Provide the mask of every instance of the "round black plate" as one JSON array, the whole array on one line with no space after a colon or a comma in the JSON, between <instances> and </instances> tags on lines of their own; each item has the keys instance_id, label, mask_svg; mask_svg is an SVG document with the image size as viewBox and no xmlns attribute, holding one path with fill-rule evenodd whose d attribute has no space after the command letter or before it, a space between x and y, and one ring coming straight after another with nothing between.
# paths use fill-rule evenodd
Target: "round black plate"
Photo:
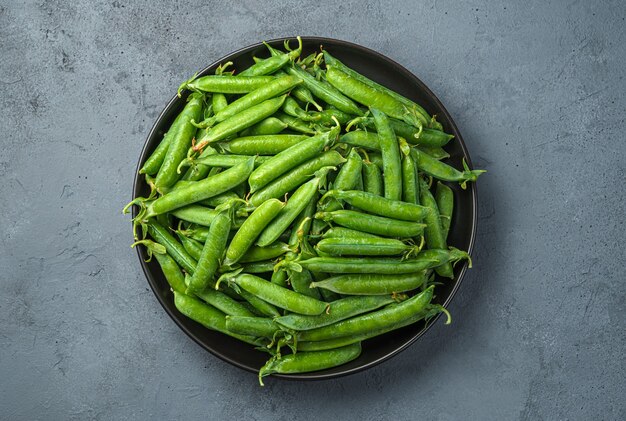
<instances>
[{"instance_id":1,"label":"round black plate","mask_svg":"<svg viewBox=\"0 0 626 421\"><path fill-rule=\"evenodd\" d=\"M456 137L445 147L450 156L447 162L459 169L463 157L471 167L471 161L462 137L449 114L435 95L416 77L399 64L377 52L349 42L326 38L312 37L303 37L303 56L319 50L321 45L342 62L375 81L382 84L419 103L431 114L435 114L447 133L452 133ZM172 293L156 261L145 263L146 256L144 247L137 247L140 263L150 285L160 303L180 328L202 347L222 359L245 370L256 372L267 360L268 354L254 350L251 346L219 333L209 330L180 314L174 306ZM345 365L322 371L293 375L275 376L292 379L326 379L351 374L371 367L401 352L424 334L433 323L427 326L421 322L366 341L363 345L363 351L359 358ZM449 245L472 252L475 237L477 200L475 184L468 184L467 190L461 190L458 185L449 185L454 189L455 208L449 239ZM158 118L149 134L139 159L137 171L161 140L164 133L184 106L184 100L175 96L167 105ZM253 56L267 57L268 53L261 42L229 54L202 70L199 75L212 75L219 64L232 60L235 69L243 69L253 64ZM436 302L447 306L456 294L468 264L458 264L455 270L454 280L447 280L436 289ZM133 197L148 195L149 189L142 176L136 174L133 189ZM282 47L284 39L268 41L271 46Z\"/></svg>"}]
</instances>

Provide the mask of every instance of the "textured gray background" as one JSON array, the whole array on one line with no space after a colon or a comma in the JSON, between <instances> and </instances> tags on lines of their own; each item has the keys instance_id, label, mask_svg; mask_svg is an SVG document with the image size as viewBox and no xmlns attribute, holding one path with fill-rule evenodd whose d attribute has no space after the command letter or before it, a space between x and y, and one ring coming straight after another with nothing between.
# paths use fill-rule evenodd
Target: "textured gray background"
<instances>
[{"instance_id":1,"label":"textured gray background","mask_svg":"<svg viewBox=\"0 0 626 421\"><path fill-rule=\"evenodd\" d=\"M403 1L385 7L374 1L294 2L267 1L261 8L255 1L193 2L146 1L141 7L124 0L88 3L39 0L22 6L6 1L0 7L0 125L2 132L0 155L0 419L198 419L351 419L624 419L626 302L623 271L624 264L626 67L626 7L623 2L565 2ZM353 41L385 53L418 75L445 103L465 137L476 166L490 171L479 182L480 216L475 263L450 310L456 319L450 327L439 322L424 338L396 358L366 372L333 381L301 383L268 379L263 390L254 375L230 366L202 350L175 326L149 291L131 244L130 222L119 211L129 199L135 163L150 126L181 80L232 50L264 39L295 34L329 36Z\"/></svg>"}]
</instances>

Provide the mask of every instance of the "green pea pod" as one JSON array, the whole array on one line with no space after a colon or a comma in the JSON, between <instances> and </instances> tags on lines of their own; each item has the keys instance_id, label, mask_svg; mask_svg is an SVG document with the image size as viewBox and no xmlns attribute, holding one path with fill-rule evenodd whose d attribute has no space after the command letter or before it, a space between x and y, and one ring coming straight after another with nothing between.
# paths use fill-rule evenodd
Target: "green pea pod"
<instances>
[{"instance_id":1,"label":"green pea pod","mask_svg":"<svg viewBox=\"0 0 626 421\"><path fill-rule=\"evenodd\" d=\"M240 335L229 331L226 327L225 314L213 307L204 303L197 299L178 292L174 292L174 302L177 309L184 315L208 328L225 334L250 344L257 345L261 345L265 343L252 336Z\"/></svg>"},{"instance_id":2,"label":"green pea pod","mask_svg":"<svg viewBox=\"0 0 626 421\"><path fill-rule=\"evenodd\" d=\"M281 132L288 127L288 126L276 117L269 117L265 119L248 128L241 132L241 136L247 136L270 135L277 134Z\"/></svg>"},{"instance_id":3,"label":"green pea pod","mask_svg":"<svg viewBox=\"0 0 626 421\"><path fill-rule=\"evenodd\" d=\"M330 190L319 200L323 201L328 198L332 198L344 201L354 207L368 212L374 214L390 218L411 221L422 221L431 210L426 207L398 200L387 199L371 193L358 191L350 191Z\"/></svg>"},{"instance_id":4,"label":"green pea pod","mask_svg":"<svg viewBox=\"0 0 626 421\"><path fill-rule=\"evenodd\" d=\"M228 142L217 144L222 148L232 154L247 155L275 155L308 138L304 135L298 135L284 134L282 135L258 135L241 137Z\"/></svg>"},{"instance_id":5,"label":"green pea pod","mask_svg":"<svg viewBox=\"0 0 626 421\"><path fill-rule=\"evenodd\" d=\"M218 195L228 191L247 180L254 167L254 158L251 157L249 160L226 170L218 174L171 191L148 204L145 215L140 216L147 218L171 211Z\"/></svg>"},{"instance_id":6,"label":"green pea pod","mask_svg":"<svg viewBox=\"0 0 626 421\"><path fill-rule=\"evenodd\" d=\"M367 160L363 162L362 175L364 187L364 191L378 196L384 196L383 177L381 171L378 166Z\"/></svg>"},{"instance_id":7,"label":"green pea pod","mask_svg":"<svg viewBox=\"0 0 626 421\"><path fill-rule=\"evenodd\" d=\"M215 123L219 123L240 113L255 105L259 104L266 100L277 97L287 92L295 86L303 82L299 79L291 76L285 76L274 79L269 83L249 93L234 101L213 116L208 119L208 125L211 126Z\"/></svg>"},{"instance_id":8,"label":"green pea pod","mask_svg":"<svg viewBox=\"0 0 626 421\"><path fill-rule=\"evenodd\" d=\"M373 234L372 234L350 229L342 227L332 227L325 231L322 237L325 239L335 238L356 239L379 239L384 238Z\"/></svg>"},{"instance_id":9,"label":"green pea pod","mask_svg":"<svg viewBox=\"0 0 626 421\"><path fill-rule=\"evenodd\" d=\"M254 211L246 220L239 229L233 238L226 252L226 257L224 261L224 266L229 266L237 262L246 252L250 248L266 226L272 221L284 206L284 203L276 199L271 199L266 201L259 206Z\"/></svg>"},{"instance_id":10,"label":"green pea pod","mask_svg":"<svg viewBox=\"0 0 626 421\"><path fill-rule=\"evenodd\" d=\"M155 257L162 271L166 280L173 291L184 292L186 289L184 275L175 260L167 254L166 248L161 244L148 240L140 240L130 246L133 247L140 244L145 246L150 257Z\"/></svg>"},{"instance_id":11,"label":"green pea pod","mask_svg":"<svg viewBox=\"0 0 626 421\"><path fill-rule=\"evenodd\" d=\"M202 253L203 244L193 239L187 237L178 233L177 233L181 243L190 256L192 257L197 261L200 257ZM194 272L195 274L195 269Z\"/></svg>"},{"instance_id":12,"label":"green pea pod","mask_svg":"<svg viewBox=\"0 0 626 421\"><path fill-rule=\"evenodd\" d=\"M359 343L343 347L325 351L311 352L299 352L296 354L289 354L280 358L276 357L271 358L259 371L259 382L262 387L264 384L262 380L265 376L276 373L286 374L301 373L322 370L345 364L359 357L361 350L361 345Z\"/></svg>"},{"instance_id":13,"label":"green pea pod","mask_svg":"<svg viewBox=\"0 0 626 421\"><path fill-rule=\"evenodd\" d=\"M248 108L213 126L202 139L197 139L198 141L193 148L194 151L200 151L207 145L230 137L272 115L281 107L286 97L284 94L280 97L269 99Z\"/></svg>"},{"instance_id":14,"label":"green pea pod","mask_svg":"<svg viewBox=\"0 0 626 421\"><path fill-rule=\"evenodd\" d=\"M281 112L278 112L273 115L283 122L291 130L306 134L314 134L317 132L312 128L311 128L310 124L300 119Z\"/></svg>"},{"instance_id":15,"label":"green pea pod","mask_svg":"<svg viewBox=\"0 0 626 421\"><path fill-rule=\"evenodd\" d=\"M193 293L199 298L205 302L221 311L227 315L245 317L250 317L255 315L240 302L230 297L226 294L209 287L204 290Z\"/></svg>"},{"instance_id":16,"label":"green pea pod","mask_svg":"<svg viewBox=\"0 0 626 421\"><path fill-rule=\"evenodd\" d=\"M196 205L189 205L176 209L170 213L181 220L200 225L205 226L211 226L218 213L216 210L208 208L204 206Z\"/></svg>"},{"instance_id":17,"label":"green pea pod","mask_svg":"<svg viewBox=\"0 0 626 421\"><path fill-rule=\"evenodd\" d=\"M187 104L182 112L182 116L175 126L171 127L168 133L171 133L171 139L169 139L169 146L163 160L155 179L155 185L157 188L173 186L179 178L177 170L180 163L186 156L187 151L190 146L196 130L191 121L197 119L201 116L204 97L199 94L192 94L189 98Z\"/></svg>"},{"instance_id":18,"label":"green pea pod","mask_svg":"<svg viewBox=\"0 0 626 421\"><path fill-rule=\"evenodd\" d=\"M181 181L179 181L173 186L175 186L182 181L198 181L207 177L211 169L208 165L192 165L183 176ZM217 154L216 150L207 146L196 160L201 160L209 156Z\"/></svg>"},{"instance_id":19,"label":"green pea pod","mask_svg":"<svg viewBox=\"0 0 626 421\"><path fill-rule=\"evenodd\" d=\"M468 181L472 182L477 180L478 176L487 171L483 170L471 170L463 160L464 171L460 171L449 165L439 161L426 153L413 148L411 151L412 156L419 170L439 180L453 182L459 182L462 189L465 189Z\"/></svg>"},{"instance_id":20,"label":"green pea pod","mask_svg":"<svg viewBox=\"0 0 626 421\"><path fill-rule=\"evenodd\" d=\"M272 319L265 317L252 317L226 316L226 328L230 331L238 334L247 335L255 337L260 337L273 338L274 334L280 331L279 327Z\"/></svg>"},{"instance_id":21,"label":"green pea pod","mask_svg":"<svg viewBox=\"0 0 626 421\"><path fill-rule=\"evenodd\" d=\"M314 315L319 314L326 310L327 303L315 299L301 294L272 283L264 279L250 274L244 273L228 280L241 288L269 303L289 311L300 314Z\"/></svg>"},{"instance_id":22,"label":"green pea pod","mask_svg":"<svg viewBox=\"0 0 626 421\"><path fill-rule=\"evenodd\" d=\"M448 142L454 138L454 135L448 134L440 130L431 128L418 128L397 119L390 118L389 121L396 135L405 139L410 143L414 145L432 147L444 147ZM354 122L360 124L369 129L375 130L374 118L359 118Z\"/></svg>"},{"instance_id":23,"label":"green pea pod","mask_svg":"<svg viewBox=\"0 0 626 421\"><path fill-rule=\"evenodd\" d=\"M299 245L302 239L309 235L317 205L319 196L316 191L313 196L293 224L288 243L290 247L295 247ZM319 184L323 184L322 179Z\"/></svg>"},{"instance_id":24,"label":"green pea pod","mask_svg":"<svg viewBox=\"0 0 626 421\"><path fill-rule=\"evenodd\" d=\"M346 163L342 165L333 183L333 188L339 190L350 190L357 187L360 177L363 164L362 160L356 150L352 149L348 155ZM322 204L321 200L318 205L320 210L327 212L335 211L343 208L337 200L331 199ZM324 224L324 222L316 219L313 224L318 223ZM316 229L321 230L321 227Z\"/></svg>"},{"instance_id":25,"label":"green pea pod","mask_svg":"<svg viewBox=\"0 0 626 421\"><path fill-rule=\"evenodd\" d=\"M198 158L188 161L193 163L196 165L203 165L211 167L229 168L245 162L250 159L250 155L231 155L216 154L205 157ZM259 166L263 163L268 161L272 157L262 156L255 156L254 159L255 167Z\"/></svg>"},{"instance_id":26,"label":"green pea pod","mask_svg":"<svg viewBox=\"0 0 626 421\"><path fill-rule=\"evenodd\" d=\"M348 132L340 137L339 142L351 145L352 146L374 151L380 151L381 147L380 146L379 137L377 133L372 131L358 130Z\"/></svg>"},{"instance_id":27,"label":"green pea pod","mask_svg":"<svg viewBox=\"0 0 626 421\"><path fill-rule=\"evenodd\" d=\"M359 256L389 256L406 254L419 252L419 247L414 245L408 245L399 240L386 238L347 238L324 238L317 243L315 248L326 255L335 256L346 256L350 255Z\"/></svg>"},{"instance_id":28,"label":"green pea pod","mask_svg":"<svg viewBox=\"0 0 626 421\"><path fill-rule=\"evenodd\" d=\"M298 341L317 341L358 334L374 330L381 329L404 322L410 321L412 316L423 312L429 304L433 296L434 285L405 301L397 304L392 304L382 309L335 323L335 324L298 333Z\"/></svg>"},{"instance_id":29,"label":"green pea pod","mask_svg":"<svg viewBox=\"0 0 626 421\"><path fill-rule=\"evenodd\" d=\"M288 284L287 283L288 276L286 270L278 270L273 272L271 278L271 282L280 286L287 288Z\"/></svg>"},{"instance_id":30,"label":"green pea pod","mask_svg":"<svg viewBox=\"0 0 626 421\"><path fill-rule=\"evenodd\" d=\"M218 113L224 109L228 106L228 102L226 96L222 93L217 93L217 92L212 94L211 101L212 106L214 113Z\"/></svg>"},{"instance_id":31,"label":"green pea pod","mask_svg":"<svg viewBox=\"0 0 626 421\"><path fill-rule=\"evenodd\" d=\"M195 259L193 259L181 244L174 237L167 228L164 227L154 220L150 220L147 224L147 228L148 232L156 242L164 246L168 254L188 273L193 274L197 263Z\"/></svg>"},{"instance_id":32,"label":"green pea pod","mask_svg":"<svg viewBox=\"0 0 626 421\"><path fill-rule=\"evenodd\" d=\"M433 120L423 107L392 90L369 79L345 65L341 62L329 54L328 51L324 50L324 57L326 64L341 71L364 84L382 93L387 94L398 101L402 103L410 110L414 110L417 118L426 126L430 124Z\"/></svg>"},{"instance_id":33,"label":"green pea pod","mask_svg":"<svg viewBox=\"0 0 626 421\"><path fill-rule=\"evenodd\" d=\"M188 292L195 293L203 290L207 288L215 275L219 267L219 263L225 252L229 234L230 233L232 213L231 209L225 209L218 212L210 225L208 237L203 247L193 276L191 276L188 287Z\"/></svg>"},{"instance_id":34,"label":"green pea pod","mask_svg":"<svg viewBox=\"0 0 626 421\"><path fill-rule=\"evenodd\" d=\"M420 179L420 202L426 207L430 208L431 212L426 215L425 220L427 224L424 234L426 244L429 249L447 249L446 239L444 235L439 212L436 201L424 180ZM441 277L453 278L453 271L451 263L446 263L434 269Z\"/></svg>"},{"instance_id":35,"label":"green pea pod","mask_svg":"<svg viewBox=\"0 0 626 421\"><path fill-rule=\"evenodd\" d=\"M402 189L403 187L402 197L403 201L412 204L419 205L419 186L416 166L410 154L403 154L402 159Z\"/></svg>"},{"instance_id":36,"label":"green pea pod","mask_svg":"<svg viewBox=\"0 0 626 421\"><path fill-rule=\"evenodd\" d=\"M340 294L359 295L384 295L393 294L415 290L428 282L428 275L427 271L415 272L417 273L405 274L382 275L380 274L349 274L332 277L319 282L313 282L310 287L315 287L327 289Z\"/></svg>"},{"instance_id":37,"label":"green pea pod","mask_svg":"<svg viewBox=\"0 0 626 421\"><path fill-rule=\"evenodd\" d=\"M375 108L371 108L378 134L383 162L384 184L384 193L386 198L397 200L401 200L402 190L402 184L401 161L398 143L395 134L391 128L387 116Z\"/></svg>"},{"instance_id":38,"label":"green pea pod","mask_svg":"<svg viewBox=\"0 0 626 421\"><path fill-rule=\"evenodd\" d=\"M288 54L278 54L267 59L261 60L257 62L240 73L240 76L254 76L271 74L277 71L283 67L288 63L297 59L300 55L302 51L302 40L298 35L297 39L298 43L298 48L289 52Z\"/></svg>"},{"instance_id":39,"label":"green pea pod","mask_svg":"<svg viewBox=\"0 0 626 421\"><path fill-rule=\"evenodd\" d=\"M303 80L304 84L312 93L312 94L321 99L328 104L346 113L356 115L362 115L362 112L358 106L350 99L333 86L324 84L304 70L296 66L287 68L287 73L291 75L296 76Z\"/></svg>"},{"instance_id":40,"label":"green pea pod","mask_svg":"<svg viewBox=\"0 0 626 421\"><path fill-rule=\"evenodd\" d=\"M249 178L249 183L252 194L280 176L302 163L313 158L334 141L338 132L339 128L337 128L325 133L310 138L302 141L269 159L252 172Z\"/></svg>"},{"instance_id":41,"label":"green pea pod","mask_svg":"<svg viewBox=\"0 0 626 421\"><path fill-rule=\"evenodd\" d=\"M260 262L253 262L245 264L242 267L244 273L253 274L269 273L274 271L275 266L275 262L271 261L262 261Z\"/></svg>"},{"instance_id":42,"label":"green pea pod","mask_svg":"<svg viewBox=\"0 0 626 421\"><path fill-rule=\"evenodd\" d=\"M313 177L315 172L325 167L331 167L338 166L346 161L337 151L331 150L300 165L273 181L263 188L252 195L250 201L254 206L258 206L265 201L271 198L279 198L288 192L291 191Z\"/></svg>"},{"instance_id":43,"label":"green pea pod","mask_svg":"<svg viewBox=\"0 0 626 421\"><path fill-rule=\"evenodd\" d=\"M266 247L273 243L291 224L306 207L317 192L319 185L320 179L316 176L315 178L299 187L293 194L284 207L263 231L257 241L257 245L261 247Z\"/></svg>"},{"instance_id":44,"label":"green pea pod","mask_svg":"<svg viewBox=\"0 0 626 421\"><path fill-rule=\"evenodd\" d=\"M269 303L242 289L239 289L238 293L244 300L250 304L252 308L262 315L270 317L277 317L281 315L281 314L276 307Z\"/></svg>"},{"instance_id":45,"label":"green pea pod","mask_svg":"<svg viewBox=\"0 0 626 421\"><path fill-rule=\"evenodd\" d=\"M331 212L318 212L315 216L316 219L321 219L328 222L332 222L351 229L389 237L415 237L423 233L425 225L420 223L399 220L386 217L370 215L359 212L348 210L339 210Z\"/></svg>"},{"instance_id":46,"label":"green pea pod","mask_svg":"<svg viewBox=\"0 0 626 421\"><path fill-rule=\"evenodd\" d=\"M181 96L181 92L186 89L198 92L206 92L228 94L243 94L251 92L272 82L276 78L272 76L245 76L217 75L210 75L197 78L193 78L180 85L178 89L178 95Z\"/></svg>"},{"instance_id":47,"label":"green pea pod","mask_svg":"<svg viewBox=\"0 0 626 421\"><path fill-rule=\"evenodd\" d=\"M431 157L439 161L449 158L450 156L443 148L437 147L431 147L419 146L416 148L420 151L425 153Z\"/></svg>"},{"instance_id":48,"label":"green pea pod","mask_svg":"<svg viewBox=\"0 0 626 421\"><path fill-rule=\"evenodd\" d=\"M334 108L328 108L326 109L316 111L318 112L313 111L308 113L310 118L313 119L310 121L316 121L321 124L326 125L334 125L338 122L342 125L347 124L353 117L353 116L342 111Z\"/></svg>"},{"instance_id":49,"label":"green pea pod","mask_svg":"<svg viewBox=\"0 0 626 421\"><path fill-rule=\"evenodd\" d=\"M446 250L431 250L422 250L415 258L402 259L398 258L364 257L317 257L301 260L297 264L314 272L338 273L387 274L401 274L414 273L420 271L437 267L447 263L453 263L462 260L469 260L469 255L465 252L456 249Z\"/></svg>"},{"instance_id":50,"label":"green pea pod","mask_svg":"<svg viewBox=\"0 0 626 421\"><path fill-rule=\"evenodd\" d=\"M440 214L443 236L445 238L447 238L449 233L454 206L454 194L451 188L440 182L438 182L436 187L435 198Z\"/></svg>"},{"instance_id":51,"label":"green pea pod","mask_svg":"<svg viewBox=\"0 0 626 421\"><path fill-rule=\"evenodd\" d=\"M397 301L390 295L376 295L374 296L354 296L339 299L330 303L328 311L316 316L310 316L295 314L290 314L276 318L273 320L283 328L299 331L309 330L330 325L357 315L372 311Z\"/></svg>"},{"instance_id":52,"label":"green pea pod","mask_svg":"<svg viewBox=\"0 0 626 421\"><path fill-rule=\"evenodd\" d=\"M139 171L140 174L156 175L160 168L167 153L171 140L175 134L179 132L178 127L186 116L184 109L176 118L170 127L170 129L163 137L163 138L157 147L150 156L144 163L142 167Z\"/></svg>"},{"instance_id":53,"label":"green pea pod","mask_svg":"<svg viewBox=\"0 0 626 421\"><path fill-rule=\"evenodd\" d=\"M311 286L313 282L312 274L308 270L304 269L300 272L287 269L289 276L289 281L294 291L321 301L322 299L321 295L318 289Z\"/></svg>"},{"instance_id":54,"label":"green pea pod","mask_svg":"<svg viewBox=\"0 0 626 421\"><path fill-rule=\"evenodd\" d=\"M344 336L337 338L318 341L305 341L296 343L298 352L320 351L338 348L370 339L401 328L408 325L412 324L424 319L428 320L439 313L444 312L448 317L446 324L449 324L451 320L449 313L442 306L436 305L429 305L426 310L415 314L404 320L396 324L392 324L380 329L372 330L362 333Z\"/></svg>"},{"instance_id":55,"label":"green pea pod","mask_svg":"<svg viewBox=\"0 0 626 421\"><path fill-rule=\"evenodd\" d=\"M290 97L288 97L283 105L282 109L284 113L293 117L298 118L304 121L315 121L319 119L312 116L300 107L296 100Z\"/></svg>"},{"instance_id":56,"label":"green pea pod","mask_svg":"<svg viewBox=\"0 0 626 421\"><path fill-rule=\"evenodd\" d=\"M271 260L281 256L291 250L288 245L279 241L274 243L263 247L256 246L252 246L239 260L240 263L247 263Z\"/></svg>"}]
</instances>

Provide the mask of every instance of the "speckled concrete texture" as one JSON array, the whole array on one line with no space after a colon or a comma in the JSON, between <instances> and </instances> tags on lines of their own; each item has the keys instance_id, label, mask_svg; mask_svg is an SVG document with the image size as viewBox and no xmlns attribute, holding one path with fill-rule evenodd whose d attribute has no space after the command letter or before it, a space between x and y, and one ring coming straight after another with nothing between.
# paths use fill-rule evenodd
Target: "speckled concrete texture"
<instances>
[{"instance_id":1,"label":"speckled concrete texture","mask_svg":"<svg viewBox=\"0 0 626 421\"><path fill-rule=\"evenodd\" d=\"M359 419L490 420L625 419L626 292L623 273L625 228L626 6L624 2L540 1L404 1L226 2L73 1L0 1L0 178L0 418L14 420L57 419ZM254 375L232 367L204 351L175 326L149 290L131 244L130 222L119 213L130 197L133 172L147 132L180 81L230 51L264 39L295 34L329 36L356 42L389 55L420 77L442 99L464 135L476 166L489 170L479 181L480 215L474 265L450 309L455 318L452 326L437 325L404 353L369 371L332 381L307 383L270 380L260 389Z\"/></svg>"}]
</instances>

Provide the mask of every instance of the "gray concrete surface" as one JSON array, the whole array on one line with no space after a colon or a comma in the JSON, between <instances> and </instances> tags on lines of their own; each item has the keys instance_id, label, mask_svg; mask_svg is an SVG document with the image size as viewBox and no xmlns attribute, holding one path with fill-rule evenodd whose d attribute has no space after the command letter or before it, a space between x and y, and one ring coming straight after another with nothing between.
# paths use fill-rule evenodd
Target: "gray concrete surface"
<instances>
[{"instance_id":1,"label":"gray concrete surface","mask_svg":"<svg viewBox=\"0 0 626 421\"><path fill-rule=\"evenodd\" d=\"M626 300L623 274L625 225L626 7L623 2L403 1L384 6L379 2L226 2L70 2L66 1L0 2L0 178L0 418L12 420L59 419L428 419L445 420L626 419L625 378ZM423 339L397 357L369 371L334 381L303 383L268 380L266 388L259 388L254 375L230 366L200 349L173 324L149 290L135 255L128 247L131 240L129 219L119 213L129 198L136 160L150 126L181 80L229 51L264 39L294 34L331 36L356 42L387 54L421 77L447 106L467 141L476 166L490 171L479 182L480 216L475 263L450 310L455 318L451 327L439 323Z\"/></svg>"}]
</instances>

